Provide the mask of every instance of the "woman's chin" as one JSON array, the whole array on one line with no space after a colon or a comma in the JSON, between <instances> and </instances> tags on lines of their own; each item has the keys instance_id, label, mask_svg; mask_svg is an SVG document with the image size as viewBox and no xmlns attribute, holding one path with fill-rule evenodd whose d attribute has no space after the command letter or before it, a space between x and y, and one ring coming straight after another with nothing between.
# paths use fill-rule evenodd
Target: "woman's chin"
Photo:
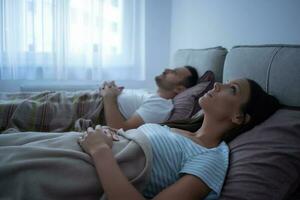
<instances>
[{"instance_id":1,"label":"woman's chin","mask_svg":"<svg viewBox=\"0 0 300 200\"><path fill-rule=\"evenodd\" d=\"M206 100L205 101L206 97L204 96L203 96L199 98L198 103L201 108L203 108Z\"/></svg>"}]
</instances>

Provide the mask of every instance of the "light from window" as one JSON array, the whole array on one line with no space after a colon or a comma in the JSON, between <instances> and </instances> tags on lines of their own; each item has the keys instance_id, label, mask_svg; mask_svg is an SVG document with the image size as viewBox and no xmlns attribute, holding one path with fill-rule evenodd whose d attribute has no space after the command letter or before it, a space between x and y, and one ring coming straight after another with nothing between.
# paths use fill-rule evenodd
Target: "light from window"
<instances>
[{"instance_id":1,"label":"light from window","mask_svg":"<svg viewBox=\"0 0 300 200\"><path fill-rule=\"evenodd\" d=\"M24 50L31 52L51 52L53 43L53 33L52 35L53 29L53 1L51 0L37 1L27 0L25 4L25 12L26 10L25 16L23 20L25 25L24 27L27 34L23 34L27 36L24 40Z\"/></svg>"}]
</instances>

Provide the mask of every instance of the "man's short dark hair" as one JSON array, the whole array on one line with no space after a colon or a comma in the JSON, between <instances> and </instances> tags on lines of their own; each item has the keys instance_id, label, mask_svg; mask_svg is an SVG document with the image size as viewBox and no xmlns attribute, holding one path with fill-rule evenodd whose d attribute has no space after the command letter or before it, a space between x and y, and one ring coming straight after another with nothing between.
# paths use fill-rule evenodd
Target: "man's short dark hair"
<instances>
[{"instance_id":1,"label":"man's short dark hair","mask_svg":"<svg viewBox=\"0 0 300 200\"><path fill-rule=\"evenodd\" d=\"M198 73L196 69L197 68L195 68L191 66L183 66L186 68L190 71L191 75L192 76L188 76L185 80L183 80L182 84L187 88L189 88L197 84L198 79L199 77L198 78Z\"/></svg>"}]
</instances>

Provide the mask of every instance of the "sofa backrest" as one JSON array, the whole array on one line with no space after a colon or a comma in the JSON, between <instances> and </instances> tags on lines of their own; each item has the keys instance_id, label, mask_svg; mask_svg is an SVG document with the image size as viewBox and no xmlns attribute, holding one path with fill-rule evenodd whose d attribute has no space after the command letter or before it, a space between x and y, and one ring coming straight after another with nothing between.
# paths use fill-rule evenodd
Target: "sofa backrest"
<instances>
[{"instance_id":1,"label":"sofa backrest","mask_svg":"<svg viewBox=\"0 0 300 200\"><path fill-rule=\"evenodd\" d=\"M180 49L175 52L174 58L172 64L172 66L178 67L186 65L189 65L194 67L198 70L199 76L199 77L204 74L207 70L214 72L215 78L215 80L220 82L222 81L223 71L223 67L226 54L227 54L227 50L220 46L218 47L209 48L203 49Z\"/></svg>"},{"instance_id":2,"label":"sofa backrest","mask_svg":"<svg viewBox=\"0 0 300 200\"><path fill-rule=\"evenodd\" d=\"M300 45L257 45L255 46L234 46L229 52L226 57L223 72L223 82L240 78L249 78L258 82L268 93L277 97L282 104L290 106L300 107Z\"/></svg>"}]
</instances>

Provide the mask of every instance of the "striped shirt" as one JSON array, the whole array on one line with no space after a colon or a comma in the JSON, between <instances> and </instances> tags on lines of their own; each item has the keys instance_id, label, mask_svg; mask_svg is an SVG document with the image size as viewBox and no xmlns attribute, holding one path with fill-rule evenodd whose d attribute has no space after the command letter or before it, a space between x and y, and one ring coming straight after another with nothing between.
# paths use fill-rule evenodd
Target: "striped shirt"
<instances>
[{"instance_id":1,"label":"striped shirt","mask_svg":"<svg viewBox=\"0 0 300 200\"><path fill-rule=\"evenodd\" d=\"M137 129L142 130L149 140L152 146L153 156L153 166L151 172L149 183L143 193L144 196L151 199L164 189L177 181L182 175L187 174L193 175L201 179L211 190L208 196L205 198L206 200L217 199L220 194L225 177L228 166L228 161L229 149L225 142L220 143L217 147L208 149L196 143L183 135L172 132L170 128L166 126L161 126L157 124L144 124Z\"/></svg>"}]
</instances>

